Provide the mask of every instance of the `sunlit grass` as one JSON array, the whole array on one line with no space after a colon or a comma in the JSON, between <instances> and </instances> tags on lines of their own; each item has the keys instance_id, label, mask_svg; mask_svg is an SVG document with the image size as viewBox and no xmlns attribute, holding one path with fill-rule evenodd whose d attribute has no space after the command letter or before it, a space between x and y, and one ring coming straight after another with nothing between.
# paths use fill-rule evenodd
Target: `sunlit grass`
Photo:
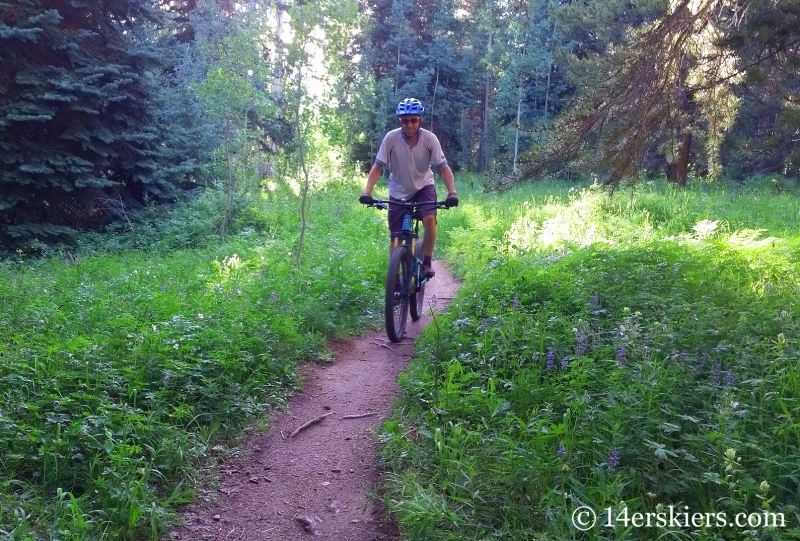
<instances>
[{"instance_id":1,"label":"sunlit grass","mask_svg":"<svg viewBox=\"0 0 800 541\"><path fill-rule=\"evenodd\" d=\"M385 263L385 217L358 206L355 188L334 184L312 195L302 268L293 264L299 231L299 200L282 188L267 193L264 199L241 202L224 245L218 235L224 199L211 191L171 213L151 209L130 227L85 236L75 263L59 255L44 259L16 259L0 263L0 483L0 538L19 540L60 539L154 539L163 534L178 504L192 499L196 484L207 480L209 466L226 452L253 419L281 406L297 383L296 367L301 360L326 360L325 338L381 325L380 303Z\"/></svg>"},{"instance_id":2,"label":"sunlit grass","mask_svg":"<svg viewBox=\"0 0 800 541\"><path fill-rule=\"evenodd\" d=\"M800 368L797 294L800 290L800 215L796 197L787 194L745 193L706 186L684 191L654 184L622 189L610 198L595 186L576 190L560 184L538 184L515 189L501 196L465 194L463 207L440 218L447 258L465 281L448 314L439 318L420 343L419 355L401 381L405 393L397 417L384 427L384 456L389 488L387 500L408 539L685 539L782 539L799 533L796 457L800 451ZM596 529L582 534L571 525L571 512L584 504L601 511L653 512L669 504L699 512L751 512L766 510L783 513L789 526L782 529L685 528Z\"/></svg>"}]
</instances>

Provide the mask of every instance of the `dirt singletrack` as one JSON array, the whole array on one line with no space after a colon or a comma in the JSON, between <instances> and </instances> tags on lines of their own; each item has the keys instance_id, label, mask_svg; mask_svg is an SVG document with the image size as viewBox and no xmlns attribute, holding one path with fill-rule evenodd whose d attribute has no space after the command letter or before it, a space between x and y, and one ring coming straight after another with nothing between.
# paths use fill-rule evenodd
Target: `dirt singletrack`
<instances>
[{"instance_id":1,"label":"dirt singletrack","mask_svg":"<svg viewBox=\"0 0 800 541\"><path fill-rule=\"evenodd\" d=\"M186 524L171 531L170 538L177 540L203 540L290 541L310 539L345 541L387 541L399 539L397 531L376 497L379 483L377 429L391 414L392 403L397 391L397 377L413 356L415 338L432 319L431 314L444 311L457 290L458 283L443 265L434 260L435 277L426 288L424 315L418 322L408 322L405 339L396 344L389 342L384 331L375 332L330 344L334 355L330 365L308 363L302 369L302 389L289 401L286 412L275 415L267 432L251 433L242 443L241 458L222 463L218 488L201 501L186 507L182 514ZM310 420L315 422L297 431Z\"/></svg>"}]
</instances>

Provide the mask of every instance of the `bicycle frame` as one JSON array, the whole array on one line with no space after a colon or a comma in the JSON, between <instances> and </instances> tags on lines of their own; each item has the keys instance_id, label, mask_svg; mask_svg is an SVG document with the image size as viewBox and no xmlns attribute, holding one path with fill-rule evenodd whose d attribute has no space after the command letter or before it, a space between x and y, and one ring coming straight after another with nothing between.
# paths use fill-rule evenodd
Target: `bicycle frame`
<instances>
[{"instance_id":1,"label":"bicycle frame","mask_svg":"<svg viewBox=\"0 0 800 541\"><path fill-rule=\"evenodd\" d=\"M370 206L384 210L391 206L405 208L401 231L392 234L389 267L387 274L385 308L385 314L388 336L394 342L399 342L404 333L407 314L410 304L412 320L416 321L421 317L424 291L428 278L420 275L422 264L421 254L418 255L419 223L422 219L419 209L420 206L430 205L436 208L448 208L444 201L439 202L407 203L402 201L384 200L374 200Z\"/></svg>"},{"instance_id":2,"label":"bicycle frame","mask_svg":"<svg viewBox=\"0 0 800 541\"><path fill-rule=\"evenodd\" d=\"M383 200L375 200L372 206L382 210L388 210L388 205L398 206L406 209L403 219L401 231L392 235L390 253L398 246L403 246L411 249L412 262L411 284L403 284L405 292L410 290L413 285L422 286L427 282L427 278L419 279L419 270L421 267L422 261L416 252L417 243L419 238L419 224L423 220L418 207L428 205L434 205L437 209L446 207L443 202L407 203L403 201Z\"/></svg>"}]
</instances>

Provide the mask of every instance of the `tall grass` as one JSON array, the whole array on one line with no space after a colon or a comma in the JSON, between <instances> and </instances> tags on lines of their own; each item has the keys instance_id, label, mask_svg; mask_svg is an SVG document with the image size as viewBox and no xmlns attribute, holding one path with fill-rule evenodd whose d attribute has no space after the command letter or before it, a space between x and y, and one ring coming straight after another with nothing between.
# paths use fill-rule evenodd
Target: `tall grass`
<instances>
[{"instance_id":1,"label":"tall grass","mask_svg":"<svg viewBox=\"0 0 800 541\"><path fill-rule=\"evenodd\" d=\"M800 454L800 311L800 206L793 195L704 187L682 190L648 184L619 191L611 198L597 188L574 189L555 183L518 188L501 197L467 194L460 208L441 217L442 241L449 262L466 281L447 315L439 317L420 339L418 357L402 378L403 396L396 416L383 430L388 505L397 516L406 539L445 540L468 539L787 539L800 537L798 458ZM781 527L761 528L671 523L638 529L616 520L612 528L605 517L664 512L671 506L681 512L722 513L732 522L737 513L780 512L785 522ZM572 512L587 505L599 515L599 525L583 533L572 525Z\"/></svg>"},{"instance_id":2,"label":"tall grass","mask_svg":"<svg viewBox=\"0 0 800 541\"><path fill-rule=\"evenodd\" d=\"M294 266L299 200L289 192L280 190L240 206L235 234L221 245L216 234L224 201L212 191L171 212L156 209L111 232L85 236L76 262L59 257L8 260L0 264L0 456L0 539L156 539L174 516L175 505L190 500L215 458L224 455L253 418L281 405L297 383L296 370L299 360L326 358L325 338L380 325L379 301L385 262L385 217L357 206L358 187L345 184L314 194L302 268Z\"/></svg>"}]
</instances>

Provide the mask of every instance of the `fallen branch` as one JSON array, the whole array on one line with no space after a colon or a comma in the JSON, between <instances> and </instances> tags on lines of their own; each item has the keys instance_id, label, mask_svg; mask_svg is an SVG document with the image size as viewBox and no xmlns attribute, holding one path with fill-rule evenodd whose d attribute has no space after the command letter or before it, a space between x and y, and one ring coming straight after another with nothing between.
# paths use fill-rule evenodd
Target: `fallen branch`
<instances>
[{"instance_id":1,"label":"fallen branch","mask_svg":"<svg viewBox=\"0 0 800 541\"><path fill-rule=\"evenodd\" d=\"M340 420L349 419L355 419L367 417L375 415L376 415L380 412L371 412L367 413L359 414L348 415L341 417L340 416Z\"/></svg>"},{"instance_id":2,"label":"fallen branch","mask_svg":"<svg viewBox=\"0 0 800 541\"><path fill-rule=\"evenodd\" d=\"M309 427L319 423L324 420L328 416L334 412L329 412L309 421L305 423L299 427L293 432L288 436L288 440L292 438L300 432L305 429Z\"/></svg>"}]
</instances>

